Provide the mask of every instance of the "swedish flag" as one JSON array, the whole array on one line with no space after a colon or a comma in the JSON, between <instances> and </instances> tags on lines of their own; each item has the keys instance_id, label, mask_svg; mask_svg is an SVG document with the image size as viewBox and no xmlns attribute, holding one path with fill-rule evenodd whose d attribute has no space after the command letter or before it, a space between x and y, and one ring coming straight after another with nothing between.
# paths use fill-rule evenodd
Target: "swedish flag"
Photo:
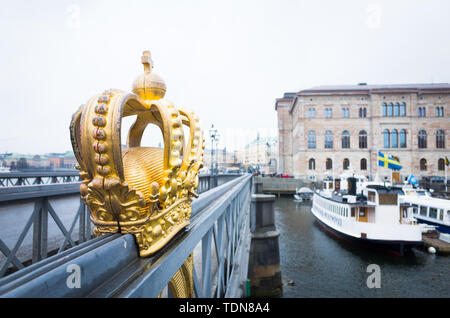
<instances>
[{"instance_id":1,"label":"swedish flag","mask_svg":"<svg viewBox=\"0 0 450 318\"><path fill-rule=\"evenodd\" d=\"M378 162L379 166L385 167L394 170L398 170L402 169L402 167L399 162L398 159L396 160L393 158L386 155L381 152L378 152Z\"/></svg>"}]
</instances>

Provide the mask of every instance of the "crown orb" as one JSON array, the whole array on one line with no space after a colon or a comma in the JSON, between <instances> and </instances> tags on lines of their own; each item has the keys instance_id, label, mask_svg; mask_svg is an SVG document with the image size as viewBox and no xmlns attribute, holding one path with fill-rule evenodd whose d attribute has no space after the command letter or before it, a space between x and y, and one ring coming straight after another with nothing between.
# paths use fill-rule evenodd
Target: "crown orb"
<instances>
[{"instance_id":1,"label":"crown orb","mask_svg":"<svg viewBox=\"0 0 450 318\"><path fill-rule=\"evenodd\" d=\"M153 62L151 59L149 51L144 51L141 60L144 67L144 73L137 77L133 84L132 88L132 92L140 97L145 100L158 100L164 98L166 91L166 85L162 77L152 71L153 66Z\"/></svg>"}]
</instances>

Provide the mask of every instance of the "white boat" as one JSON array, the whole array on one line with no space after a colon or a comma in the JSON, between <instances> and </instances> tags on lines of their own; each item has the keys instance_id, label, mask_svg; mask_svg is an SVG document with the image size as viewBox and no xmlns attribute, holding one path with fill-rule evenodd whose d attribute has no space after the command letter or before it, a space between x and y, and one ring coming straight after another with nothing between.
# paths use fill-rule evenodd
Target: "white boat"
<instances>
[{"instance_id":1,"label":"white boat","mask_svg":"<svg viewBox=\"0 0 450 318\"><path fill-rule=\"evenodd\" d=\"M345 192L330 188L329 182L323 191L317 190L314 194L311 212L317 220L319 224L334 235L348 241L365 244L376 249L382 249L402 256L405 251L413 247L423 245L422 234L422 226L418 225L407 203L401 204L399 196L404 194L403 190L399 187L386 186L379 184L360 183L357 189L357 178L349 177Z\"/></svg>"},{"instance_id":2,"label":"white boat","mask_svg":"<svg viewBox=\"0 0 450 318\"><path fill-rule=\"evenodd\" d=\"M357 194L359 193L364 185L368 182L367 177L363 175L359 175L355 174L352 170L348 170L341 174L335 177L330 176L324 179L324 185L323 189L326 189L332 191L341 192L345 193L348 192L348 178L356 179Z\"/></svg>"},{"instance_id":3,"label":"white boat","mask_svg":"<svg viewBox=\"0 0 450 318\"><path fill-rule=\"evenodd\" d=\"M299 202L303 202L303 198L299 195L298 194L294 194L294 201Z\"/></svg>"},{"instance_id":4,"label":"white boat","mask_svg":"<svg viewBox=\"0 0 450 318\"><path fill-rule=\"evenodd\" d=\"M401 202L410 205L409 210L419 223L433 225L439 232L450 233L450 200L435 198L428 195L408 194L406 194L400 197Z\"/></svg>"},{"instance_id":5,"label":"white boat","mask_svg":"<svg viewBox=\"0 0 450 318\"><path fill-rule=\"evenodd\" d=\"M408 183L406 183L402 188L405 194L406 195L411 196L415 196L426 197L431 198L433 190L431 188L430 191L429 191L423 188L416 186L414 186Z\"/></svg>"},{"instance_id":6,"label":"white boat","mask_svg":"<svg viewBox=\"0 0 450 318\"><path fill-rule=\"evenodd\" d=\"M314 193L315 192L306 187L302 187L300 188L296 188L296 193L294 194L294 198L299 201L301 202L307 200L311 200L312 197Z\"/></svg>"}]
</instances>

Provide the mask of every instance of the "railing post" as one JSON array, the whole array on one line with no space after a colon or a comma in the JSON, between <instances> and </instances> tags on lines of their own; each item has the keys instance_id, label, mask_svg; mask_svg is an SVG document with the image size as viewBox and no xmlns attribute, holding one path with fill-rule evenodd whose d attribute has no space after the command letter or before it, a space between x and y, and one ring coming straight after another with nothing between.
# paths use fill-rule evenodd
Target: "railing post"
<instances>
[{"instance_id":1,"label":"railing post","mask_svg":"<svg viewBox=\"0 0 450 318\"><path fill-rule=\"evenodd\" d=\"M48 198L45 197L35 203L35 208L39 208L36 212L35 217L33 224L33 243L32 262L35 263L47 257L47 251L48 229Z\"/></svg>"},{"instance_id":2,"label":"railing post","mask_svg":"<svg viewBox=\"0 0 450 318\"><path fill-rule=\"evenodd\" d=\"M263 182L260 177L254 177L254 193L257 194L262 194L263 192Z\"/></svg>"},{"instance_id":3,"label":"railing post","mask_svg":"<svg viewBox=\"0 0 450 318\"><path fill-rule=\"evenodd\" d=\"M274 205L275 195L252 194L251 204L250 225L252 235L248 273L251 286L251 296L256 297L265 297L263 296L277 297L282 294L282 281L280 264L279 247L278 238L280 234L275 227L274 216Z\"/></svg>"}]
</instances>

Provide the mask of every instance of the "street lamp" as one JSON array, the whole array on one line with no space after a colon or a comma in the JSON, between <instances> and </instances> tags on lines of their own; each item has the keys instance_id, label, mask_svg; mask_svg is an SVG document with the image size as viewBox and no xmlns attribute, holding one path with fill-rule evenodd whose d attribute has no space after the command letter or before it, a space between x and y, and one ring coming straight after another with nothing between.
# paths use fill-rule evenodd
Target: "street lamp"
<instances>
[{"instance_id":1,"label":"street lamp","mask_svg":"<svg viewBox=\"0 0 450 318\"><path fill-rule=\"evenodd\" d=\"M212 176L214 167L213 164L213 159L214 159L213 155L214 143L216 139L218 136L218 132L216 128L215 129L213 123L209 131L209 135L211 140L211 159L210 157L211 163L210 173Z\"/></svg>"},{"instance_id":2,"label":"street lamp","mask_svg":"<svg viewBox=\"0 0 450 318\"><path fill-rule=\"evenodd\" d=\"M220 137L220 133L218 132L217 132L215 140L216 144L216 167L215 171L217 176L218 174L218 166L219 156L219 152L218 145Z\"/></svg>"}]
</instances>

